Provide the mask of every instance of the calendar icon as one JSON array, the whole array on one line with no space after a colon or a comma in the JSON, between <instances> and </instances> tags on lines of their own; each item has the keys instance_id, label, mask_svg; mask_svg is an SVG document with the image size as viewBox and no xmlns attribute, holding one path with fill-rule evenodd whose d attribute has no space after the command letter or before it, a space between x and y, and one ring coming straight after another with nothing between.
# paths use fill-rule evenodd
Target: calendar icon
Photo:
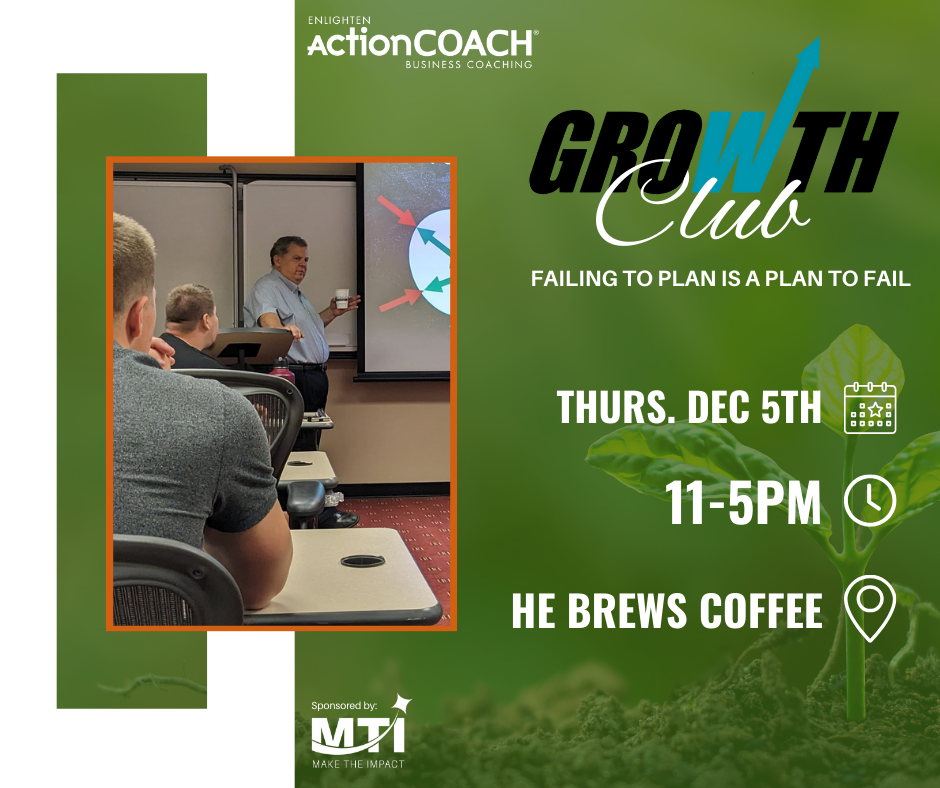
<instances>
[{"instance_id":1,"label":"calendar icon","mask_svg":"<svg viewBox=\"0 0 940 788\"><path fill-rule=\"evenodd\" d=\"M889 384L855 383L844 387L844 432L848 434L895 434L897 425L897 388Z\"/></svg>"}]
</instances>

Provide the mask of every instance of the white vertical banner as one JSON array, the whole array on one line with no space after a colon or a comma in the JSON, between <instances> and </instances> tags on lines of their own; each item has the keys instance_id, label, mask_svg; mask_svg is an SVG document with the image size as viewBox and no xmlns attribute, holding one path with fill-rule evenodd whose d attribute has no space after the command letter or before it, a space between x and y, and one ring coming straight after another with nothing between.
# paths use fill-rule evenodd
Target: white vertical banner
<instances>
[{"instance_id":1,"label":"white vertical banner","mask_svg":"<svg viewBox=\"0 0 940 788\"><path fill-rule=\"evenodd\" d=\"M206 736L203 740L202 755L212 752L218 767L211 780L215 784L234 786L293 786L294 780L294 632L209 632L207 648L209 696ZM185 770L174 771L174 776L181 777L188 774Z\"/></svg>"},{"instance_id":2,"label":"white vertical banner","mask_svg":"<svg viewBox=\"0 0 940 788\"><path fill-rule=\"evenodd\" d=\"M215 7L204 27L194 32L188 24L178 37L180 49L199 49L209 45L213 61L200 71L208 74L208 156L294 156L295 103L294 86L294 0L277 0L260 4L252 0L239 0L225 3L214 0L203 5ZM190 2L181 5L198 5Z\"/></svg>"},{"instance_id":3,"label":"white vertical banner","mask_svg":"<svg viewBox=\"0 0 940 788\"><path fill-rule=\"evenodd\" d=\"M221 10L206 35L224 43L224 51L217 52L224 67L208 68L208 105L207 152L209 156L294 155L294 49L293 0L260 6L252 3L219 4ZM209 719L227 734L216 746L234 768L224 768L224 781L231 785L291 786L294 781L294 634L290 632L208 632L207 650L209 698ZM238 729L249 733L250 750L264 756L246 759Z\"/></svg>"}]
</instances>

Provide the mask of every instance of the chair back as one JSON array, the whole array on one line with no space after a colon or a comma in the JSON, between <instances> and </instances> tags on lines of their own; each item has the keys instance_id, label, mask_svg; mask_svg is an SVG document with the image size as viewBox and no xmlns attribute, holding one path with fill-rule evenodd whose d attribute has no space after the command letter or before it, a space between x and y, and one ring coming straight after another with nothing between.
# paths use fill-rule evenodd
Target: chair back
<instances>
[{"instance_id":1,"label":"chair back","mask_svg":"<svg viewBox=\"0 0 940 788\"><path fill-rule=\"evenodd\" d=\"M115 626L242 626L244 610L240 591L232 575L214 558L203 551L181 542L162 538L116 534L113 538L113 621Z\"/></svg>"},{"instance_id":2,"label":"chair back","mask_svg":"<svg viewBox=\"0 0 940 788\"><path fill-rule=\"evenodd\" d=\"M255 407L265 428L271 453L271 460L275 478L279 480L300 430L304 412L303 399L298 389L289 380L271 375L237 370L187 369L175 373L202 379L216 380L244 395Z\"/></svg>"}]
</instances>

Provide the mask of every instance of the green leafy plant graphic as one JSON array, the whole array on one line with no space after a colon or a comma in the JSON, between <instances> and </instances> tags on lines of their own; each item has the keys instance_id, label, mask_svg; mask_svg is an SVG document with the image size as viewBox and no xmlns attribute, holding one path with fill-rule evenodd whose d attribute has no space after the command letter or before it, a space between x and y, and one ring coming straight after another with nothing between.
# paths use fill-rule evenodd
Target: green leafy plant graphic
<instances>
[{"instance_id":1,"label":"green leafy plant graphic","mask_svg":"<svg viewBox=\"0 0 940 788\"><path fill-rule=\"evenodd\" d=\"M732 480L752 481L750 497L756 499L756 481L789 482L792 478L770 458L738 442L728 431L714 424L655 424L628 425L598 440L589 448L587 462L641 493L671 501L667 485L680 480L683 500L692 500L686 484L701 480L703 501L730 498ZM863 574L877 546L899 524L940 499L940 431L915 439L878 473L894 488L898 503L889 521L871 529L857 525L844 510L842 514L843 547L840 553L830 541L832 525L829 515L821 508L819 524L801 525L821 548L840 573L844 589ZM859 435L844 433L843 387L854 383L894 385L899 396L905 380L900 359L870 328L855 324L834 340L830 346L808 364L802 374L802 388L820 391L821 421L844 439L842 495L854 478L854 461ZM846 708L848 720L857 721L865 718L865 639L858 629L846 625ZM884 485L878 485L878 511L867 505L860 519L874 523L890 508L890 494ZM857 606L857 598L849 601L854 619L864 628L864 612ZM903 603L915 616L928 610ZM849 506L854 511L854 489L849 498Z\"/></svg>"}]
</instances>

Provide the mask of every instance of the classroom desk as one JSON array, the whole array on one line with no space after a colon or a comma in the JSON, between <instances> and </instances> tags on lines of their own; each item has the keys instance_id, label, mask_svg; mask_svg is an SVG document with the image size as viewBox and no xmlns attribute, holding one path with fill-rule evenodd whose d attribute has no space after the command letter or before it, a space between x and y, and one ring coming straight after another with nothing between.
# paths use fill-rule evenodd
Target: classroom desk
<instances>
[{"instance_id":1,"label":"classroom desk","mask_svg":"<svg viewBox=\"0 0 940 788\"><path fill-rule=\"evenodd\" d=\"M301 429L310 429L329 430L334 428L334 424L331 418L325 414L321 418L315 410L308 412L304 412L304 416L301 425Z\"/></svg>"},{"instance_id":2,"label":"classroom desk","mask_svg":"<svg viewBox=\"0 0 940 788\"><path fill-rule=\"evenodd\" d=\"M296 481L320 481L328 491L336 487L338 480L326 453L321 451L292 451L289 456L279 480L280 484Z\"/></svg>"},{"instance_id":3,"label":"classroom desk","mask_svg":"<svg viewBox=\"0 0 940 788\"><path fill-rule=\"evenodd\" d=\"M309 625L433 625L441 619L442 609L398 532L388 528L364 528L349 530L291 530L294 549L292 565L285 588L262 610L245 612L246 625L302 626ZM358 554L380 555L385 558L385 565L369 568L355 568L341 565L340 558Z\"/></svg>"}]
</instances>

